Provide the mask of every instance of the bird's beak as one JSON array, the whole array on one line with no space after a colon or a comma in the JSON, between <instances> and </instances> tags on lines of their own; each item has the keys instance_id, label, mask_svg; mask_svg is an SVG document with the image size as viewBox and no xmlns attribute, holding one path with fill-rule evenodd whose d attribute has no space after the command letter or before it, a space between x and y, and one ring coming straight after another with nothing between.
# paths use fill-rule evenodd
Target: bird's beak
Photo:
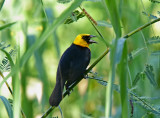
<instances>
[{"instance_id":1,"label":"bird's beak","mask_svg":"<svg viewBox=\"0 0 160 118\"><path fill-rule=\"evenodd\" d=\"M97 42L93 40L89 40L89 44L96 43L97 43ZM90 34L90 39L94 37L95 37L97 36L91 35Z\"/></svg>"}]
</instances>

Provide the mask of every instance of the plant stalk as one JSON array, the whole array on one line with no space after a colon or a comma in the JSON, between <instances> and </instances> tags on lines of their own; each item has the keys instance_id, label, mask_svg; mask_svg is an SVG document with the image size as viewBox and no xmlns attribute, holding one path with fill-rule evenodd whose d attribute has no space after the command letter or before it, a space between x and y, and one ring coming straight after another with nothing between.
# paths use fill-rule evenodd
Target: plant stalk
<instances>
[{"instance_id":1,"label":"plant stalk","mask_svg":"<svg viewBox=\"0 0 160 118\"><path fill-rule=\"evenodd\" d=\"M152 24L156 23L156 22L160 21L160 18L158 18L148 23L143 25L136 29L132 31L123 37L123 38L127 38L131 36L139 31L140 31L145 28L151 25Z\"/></svg>"}]
</instances>

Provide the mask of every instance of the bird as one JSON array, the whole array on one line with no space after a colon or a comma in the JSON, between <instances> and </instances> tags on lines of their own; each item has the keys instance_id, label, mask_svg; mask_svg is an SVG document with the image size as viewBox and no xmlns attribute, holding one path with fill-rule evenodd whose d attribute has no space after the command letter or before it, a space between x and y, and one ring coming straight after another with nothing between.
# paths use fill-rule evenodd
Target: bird
<instances>
[{"instance_id":1,"label":"bird","mask_svg":"<svg viewBox=\"0 0 160 118\"><path fill-rule=\"evenodd\" d=\"M97 36L86 34L79 34L75 39L71 45L62 55L59 62L56 75L56 83L52 93L49 99L49 102L51 106L53 106L57 107L60 103L63 97L63 93L64 85L67 91L69 87L69 86L73 84L76 80L79 80L85 76L85 72L87 67L89 64L91 56L91 52L89 48L89 45L93 43L98 43L95 41L90 39Z\"/></svg>"}]
</instances>

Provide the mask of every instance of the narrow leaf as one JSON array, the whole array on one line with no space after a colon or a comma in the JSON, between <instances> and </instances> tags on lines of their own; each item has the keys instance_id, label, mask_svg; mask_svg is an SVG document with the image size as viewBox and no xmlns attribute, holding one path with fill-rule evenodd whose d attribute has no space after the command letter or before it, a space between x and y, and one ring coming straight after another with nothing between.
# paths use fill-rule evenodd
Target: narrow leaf
<instances>
[{"instance_id":1,"label":"narrow leaf","mask_svg":"<svg viewBox=\"0 0 160 118\"><path fill-rule=\"evenodd\" d=\"M0 71L5 72L6 71L10 71L11 67L15 66L14 65L13 59L15 55L16 54L15 49L11 49L9 52L9 54L5 49L4 51L5 47L1 48L3 49L0 49L3 53L5 53L6 56L2 59L2 64L0 64Z\"/></svg>"},{"instance_id":2,"label":"narrow leaf","mask_svg":"<svg viewBox=\"0 0 160 118\"><path fill-rule=\"evenodd\" d=\"M118 66L119 70L120 82L120 92L121 102L122 114L122 118L129 118L129 103L127 86L129 85L127 85L128 81L128 72L127 74L128 68L127 53L127 43L125 42L125 38L124 40L123 38L124 42L122 40L123 46L120 47L125 47L121 49L123 50L120 52L121 54L120 62ZM120 40L121 39L117 40L120 41Z\"/></svg>"},{"instance_id":3,"label":"narrow leaf","mask_svg":"<svg viewBox=\"0 0 160 118\"><path fill-rule=\"evenodd\" d=\"M148 0L151 1L153 3L160 3L160 1L156 0Z\"/></svg>"},{"instance_id":4,"label":"narrow leaf","mask_svg":"<svg viewBox=\"0 0 160 118\"><path fill-rule=\"evenodd\" d=\"M4 4L5 0L0 0L0 12Z\"/></svg>"},{"instance_id":5,"label":"narrow leaf","mask_svg":"<svg viewBox=\"0 0 160 118\"><path fill-rule=\"evenodd\" d=\"M109 13L111 23L113 27L114 31L116 35L116 37L115 41L112 46L111 51L111 59L110 68L109 81L108 81L109 83L106 90L106 97L105 112L105 117L110 118L108 117L112 117L112 101L113 89L113 85L116 73L116 61L115 57L116 59L117 45L117 41L121 36L121 32L120 19L118 10L116 1L114 0L105 0L105 2L107 6Z\"/></svg>"},{"instance_id":6,"label":"narrow leaf","mask_svg":"<svg viewBox=\"0 0 160 118\"><path fill-rule=\"evenodd\" d=\"M17 66L16 70L14 70L15 71L16 71L14 75L12 77L13 93L13 99L14 97L13 102L13 112L14 118L20 118L20 111L22 114L23 116L24 114L25 113L21 112L21 94L20 95L21 91L20 87L21 85L21 80L19 76L19 72L20 68L19 70L20 55L20 48L18 43L18 47L17 52L18 52L16 60L16 64L15 65ZM12 66L11 70L13 71L13 68Z\"/></svg>"},{"instance_id":7,"label":"narrow leaf","mask_svg":"<svg viewBox=\"0 0 160 118\"><path fill-rule=\"evenodd\" d=\"M133 86L135 86L140 79L140 73L137 73L137 74L133 82Z\"/></svg>"},{"instance_id":8,"label":"narrow leaf","mask_svg":"<svg viewBox=\"0 0 160 118\"><path fill-rule=\"evenodd\" d=\"M17 22L11 22L13 23L9 23L2 26L0 26L0 30L2 30L11 26L15 24Z\"/></svg>"},{"instance_id":9,"label":"narrow leaf","mask_svg":"<svg viewBox=\"0 0 160 118\"><path fill-rule=\"evenodd\" d=\"M62 3L65 4L70 2L71 1L73 0L57 0L58 3Z\"/></svg>"},{"instance_id":10,"label":"narrow leaf","mask_svg":"<svg viewBox=\"0 0 160 118\"><path fill-rule=\"evenodd\" d=\"M94 78L96 77L89 77L89 79L91 79L95 80L100 84L104 86L107 86L108 84L108 82L104 80L100 77L98 78L99 77ZM115 84L113 84L113 89L118 92L120 92L120 86Z\"/></svg>"},{"instance_id":11,"label":"narrow leaf","mask_svg":"<svg viewBox=\"0 0 160 118\"><path fill-rule=\"evenodd\" d=\"M154 36L150 38L147 42L149 44L153 44L160 43L160 37L158 36Z\"/></svg>"},{"instance_id":12,"label":"narrow leaf","mask_svg":"<svg viewBox=\"0 0 160 118\"><path fill-rule=\"evenodd\" d=\"M160 114L160 110L155 107L149 103L142 99L134 93L132 92L129 93L132 95L133 95L135 100L134 103L136 103L140 105L147 110L148 110L153 113L156 114Z\"/></svg>"},{"instance_id":13,"label":"narrow leaf","mask_svg":"<svg viewBox=\"0 0 160 118\"><path fill-rule=\"evenodd\" d=\"M80 11L77 10L73 11L71 15L65 20L64 24L69 24L74 22L80 19L81 18L82 18L86 15L82 12L78 12Z\"/></svg>"},{"instance_id":14,"label":"narrow leaf","mask_svg":"<svg viewBox=\"0 0 160 118\"><path fill-rule=\"evenodd\" d=\"M48 21L48 20L45 9L44 5L42 0L40 0L41 2L42 7L43 11L44 14L47 21Z\"/></svg>"},{"instance_id":15,"label":"narrow leaf","mask_svg":"<svg viewBox=\"0 0 160 118\"><path fill-rule=\"evenodd\" d=\"M160 51L153 51L155 52L151 52L151 55L158 56L156 55L160 55Z\"/></svg>"},{"instance_id":16,"label":"narrow leaf","mask_svg":"<svg viewBox=\"0 0 160 118\"><path fill-rule=\"evenodd\" d=\"M97 25L100 26L102 26L110 28L112 27L112 25L106 21L97 21Z\"/></svg>"},{"instance_id":17,"label":"narrow leaf","mask_svg":"<svg viewBox=\"0 0 160 118\"><path fill-rule=\"evenodd\" d=\"M151 19L157 19L158 17L151 14L149 14L144 11L142 13L146 16L147 16Z\"/></svg>"},{"instance_id":18,"label":"narrow leaf","mask_svg":"<svg viewBox=\"0 0 160 118\"><path fill-rule=\"evenodd\" d=\"M108 0L104 0L106 1L106 5L107 5L110 17L110 20L112 24L114 30L117 38L120 38L121 36L121 30L120 19L118 10L117 5L115 0L110 0L112 1Z\"/></svg>"},{"instance_id":19,"label":"narrow leaf","mask_svg":"<svg viewBox=\"0 0 160 118\"><path fill-rule=\"evenodd\" d=\"M108 82L104 81L100 81L99 79L98 83L104 86L107 86L108 84Z\"/></svg>"},{"instance_id":20,"label":"narrow leaf","mask_svg":"<svg viewBox=\"0 0 160 118\"><path fill-rule=\"evenodd\" d=\"M134 50L130 53L128 55L128 61L130 61L134 59L136 57L142 54L142 52L143 54L146 48L139 48L135 50Z\"/></svg>"},{"instance_id":21,"label":"narrow leaf","mask_svg":"<svg viewBox=\"0 0 160 118\"><path fill-rule=\"evenodd\" d=\"M156 87L157 86L157 82L155 81L155 77L153 71L153 66L149 65L146 65L145 71L144 71L151 84Z\"/></svg>"},{"instance_id":22,"label":"narrow leaf","mask_svg":"<svg viewBox=\"0 0 160 118\"><path fill-rule=\"evenodd\" d=\"M124 38L120 38L118 41L117 45L116 56L116 63L119 63L121 59L124 45L126 39Z\"/></svg>"},{"instance_id":23,"label":"narrow leaf","mask_svg":"<svg viewBox=\"0 0 160 118\"><path fill-rule=\"evenodd\" d=\"M139 73L138 72L133 82L133 86L135 86L138 82L140 79L144 79L145 77L145 73L143 72Z\"/></svg>"},{"instance_id":24,"label":"narrow leaf","mask_svg":"<svg viewBox=\"0 0 160 118\"><path fill-rule=\"evenodd\" d=\"M56 31L56 29L53 33L53 40L55 45L54 45L56 49L58 59L59 57L60 59L60 50L59 41ZM49 22L49 24L52 24L55 19L53 14L53 10L50 8L48 8L44 11L46 11L46 15L47 15Z\"/></svg>"},{"instance_id":25,"label":"narrow leaf","mask_svg":"<svg viewBox=\"0 0 160 118\"><path fill-rule=\"evenodd\" d=\"M12 108L9 102L5 97L1 96L0 97L0 98L5 106L6 109L8 114L9 118L13 118L13 113Z\"/></svg>"},{"instance_id":26,"label":"narrow leaf","mask_svg":"<svg viewBox=\"0 0 160 118\"><path fill-rule=\"evenodd\" d=\"M15 66L14 65L14 63L11 56L8 52L3 49L0 49L0 50L6 54L8 60L9 60L11 67Z\"/></svg>"}]
</instances>

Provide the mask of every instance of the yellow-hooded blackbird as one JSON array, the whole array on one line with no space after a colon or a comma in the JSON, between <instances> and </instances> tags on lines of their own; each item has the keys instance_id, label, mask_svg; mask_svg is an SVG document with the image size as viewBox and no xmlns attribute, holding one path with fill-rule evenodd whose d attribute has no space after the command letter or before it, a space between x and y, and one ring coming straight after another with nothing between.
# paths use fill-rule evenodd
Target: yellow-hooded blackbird
<instances>
[{"instance_id":1,"label":"yellow-hooded blackbird","mask_svg":"<svg viewBox=\"0 0 160 118\"><path fill-rule=\"evenodd\" d=\"M90 59L91 53L89 48L89 44L96 43L94 40L91 40L92 37L96 37L95 36L88 34L80 34L75 38L74 42L71 45L63 54L61 58L58 66L56 80L56 84L54 89L50 97L49 102L51 106L58 106L62 99L62 97L64 86L66 87L66 91L67 90L69 86L75 82L75 81L84 77L84 72L85 72L88 65L90 61Z\"/></svg>"}]
</instances>

